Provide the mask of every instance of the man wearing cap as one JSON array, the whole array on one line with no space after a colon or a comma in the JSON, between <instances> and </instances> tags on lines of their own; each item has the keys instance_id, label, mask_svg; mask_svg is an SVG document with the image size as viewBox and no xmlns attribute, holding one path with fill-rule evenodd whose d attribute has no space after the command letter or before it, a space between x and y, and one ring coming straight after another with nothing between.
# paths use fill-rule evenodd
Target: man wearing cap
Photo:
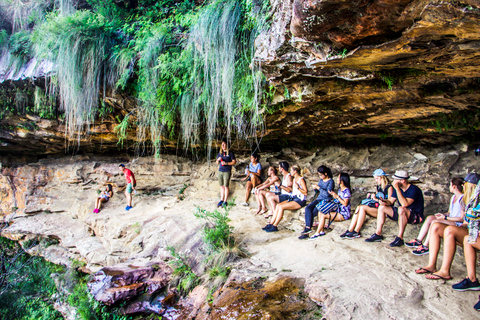
<instances>
[{"instance_id":1,"label":"man wearing cap","mask_svg":"<svg viewBox=\"0 0 480 320\"><path fill-rule=\"evenodd\" d=\"M385 222L385 216L387 216L391 219L399 222L399 230L398 235L392 243L389 246L396 247L404 245L403 236L407 223L415 224L423 222L424 202L423 194L420 188L408 182L409 176L406 170L397 170L392 177L394 180L392 183L394 190L391 198L397 199L401 207L392 207L393 203L391 203L390 199L384 200L379 200L379 204L377 220L377 230L371 237L365 240L367 242L374 242L383 240L382 229Z\"/></svg>"},{"instance_id":2,"label":"man wearing cap","mask_svg":"<svg viewBox=\"0 0 480 320\"><path fill-rule=\"evenodd\" d=\"M125 194L127 202L127 205L125 209L128 211L128 210L132 209L132 193L135 189L136 185L136 182L135 177L133 173L130 169L126 168L124 164L119 164L119 169L123 172L127 182L127 186L125 190Z\"/></svg>"}]
</instances>

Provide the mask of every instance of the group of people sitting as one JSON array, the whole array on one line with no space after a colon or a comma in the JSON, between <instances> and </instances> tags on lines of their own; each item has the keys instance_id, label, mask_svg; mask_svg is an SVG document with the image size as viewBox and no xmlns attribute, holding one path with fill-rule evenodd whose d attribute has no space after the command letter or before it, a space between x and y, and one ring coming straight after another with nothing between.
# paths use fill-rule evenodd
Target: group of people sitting
<instances>
[{"instance_id":1,"label":"group of people sitting","mask_svg":"<svg viewBox=\"0 0 480 320\"><path fill-rule=\"evenodd\" d=\"M480 290L480 284L476 277L476 250L480 250L480 241L478 237L478 224L472 235L466 213L477 205L480 192L479 175L475 173L468 173L464 179L455 176L450 182L450 191L452 195L448 212L424 217L424 198L421 189L410 182L408 172L404 170L397 170L390 181L384 170L378 169L373 172L377 192L368 194L351 215L351 202L352 190L348 173L342 172L338 174L336 181L339 187L336 193L332 171L324 165L318 166L319 183L310 185L315 191L314 201L307 205L308 188L301 169L297 165L290 167L286 161L280 161L278 168L272 166L268 168L268 176L262 184L260 178L261 168L258 155L252 155L250 164L246 171L247 188L243 205L248 205L248 199L252 190L258 203L257 214L263 214L271 220L262 229L267 232L276 232L286 210L294 210L305 207L305 226L298 239L315 240L325 235L325 231L333 221L344 221L351 218L351 222L347 230L339 236L343 239L355 239L361 237L361 229L368 215L376 219L376 232L365 240L369 243L383 241L382 229L387 217L398 222L398 232L390 247L399 247L404 245L414 248L413 254L418 255L429 254L429 263L425 266L414 271L418 274L425 274L428 279L451 280L450 270L457 245L463 245L467 269L467 278L452 286L456 291ZM418 224L423 223L417 238L405 243L404 234L407 224ZM442 237L444 241L444 255L441 268L437 271L436 264ZM314 219L318 215L317 227L314 233ZM480 301L473 307L480 312ZM282 176L282 180L278 176L278 171ZM480 211L480 205L476 208Z\"/></svg>"}]
</instances>

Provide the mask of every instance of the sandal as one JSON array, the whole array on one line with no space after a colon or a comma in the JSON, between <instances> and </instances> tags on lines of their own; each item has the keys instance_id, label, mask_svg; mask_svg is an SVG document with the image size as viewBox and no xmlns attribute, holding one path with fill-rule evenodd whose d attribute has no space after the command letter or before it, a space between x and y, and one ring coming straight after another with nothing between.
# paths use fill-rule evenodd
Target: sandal
<instances>
[{"instance_id":1,"label":"sandal","mask_svg":"<svg viewBox=\"0 0 480 320\"><path fill-rule=\"evenodd\" d=\"M414 271L418 274L430 274L434 272L422 267L423 268L420 268Z\"/></svg>"},{"instance_id":2,"label":"sandal","mask_svg":"<svg viewBox=\"0 0 480 320\"><path fill-rule=\"evenodd\" d=\"M450 280L453 278L451 277L443 277L437 274L433 273L431 274L427 274L426 277L427 279L434 280L443 280L445 281Z\"/></svg>"},{"instance_id":3,"label":"sandal","mask_svg":"<svg viewBox=\"0 0 480 320\"><path fill-rule=\"evenodd\" d=\"M268 209L266 209L262 211L261 210L260 214L266 214L268 211Z\"/></svg>"},{"instance_id":4,"label":"sandal","mask_svg":"<svg viewBox=\"0 0 480 320\"><path fill-rule=\"evenodd\" d=\"M261 213L261 208L260 208L256 211L255 215L261 214L262 212Z\"/></svg>"}]
</instances>

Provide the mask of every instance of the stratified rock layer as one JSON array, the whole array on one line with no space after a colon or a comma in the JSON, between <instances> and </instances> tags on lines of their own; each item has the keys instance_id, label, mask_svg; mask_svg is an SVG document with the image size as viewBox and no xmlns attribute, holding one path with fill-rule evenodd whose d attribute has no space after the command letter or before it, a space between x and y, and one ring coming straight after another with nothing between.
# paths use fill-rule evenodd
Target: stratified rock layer
<instances>
[{"instance_id":1,"label":"stratified rock layer","mask_svg":"<svg viewBox=\"0 0 480 320\"><path fill-rule=\"evenodd\" d=\"M326 0L310 1L273 1L274 12L271 28L258 37L256 57L260 61L269 81L276 89L272 108L280 110L267 116L267 131L262 142L274 148L279 142L284 146L294 144L310 146L341 143L364 144L372 141L445 144L454 141L460 137L478 141L480 93L479 78L480 10L476 1L451 2L431 0L354 1Z\"/></svg>"}]
</instances>

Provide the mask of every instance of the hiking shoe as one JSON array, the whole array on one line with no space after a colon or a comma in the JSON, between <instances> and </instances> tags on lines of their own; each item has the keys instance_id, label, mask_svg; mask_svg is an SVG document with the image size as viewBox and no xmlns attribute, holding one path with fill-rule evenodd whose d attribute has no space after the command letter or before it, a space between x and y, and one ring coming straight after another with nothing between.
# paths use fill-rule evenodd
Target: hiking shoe
<instances>
[{"instance_id":1,"label":"hiking shoe","mask_svg":"<svg viewBox=\"0 0 480 320\"><path fill-rule=\"evenodd\" d=\"M222 201L218 202L217 207L217 208L222 206L224 203L225 202Z\"/></svg>"},{"instance_id":2,"label":"hiking shoe","mask_svg":"<svg viewBox=\"0 0 480 320\"><path fill-rule=\"evenodd\" d=\"M378 242L383 240L385 238L381 235L377 235L375 232L372 236L364 240L367 242Z\"/></svg>"},{"instance_id":3,"label":"hiking shoe","mask_svg":"<svg viewBox=\"0 0 480 320\"><path fill-rule=\"evenodd\" d=\"M346 238L351 240L352 239L359 238L361 237L361 233L360 232L352 231L354 232L349 232L346 237Z\"/></svg>"},{"instance_id":4,"label":"hiking shoe","mask_svg":"<svg viewBox=\"0 0 480 320\"><path fill-rule=\"evenodd\" d=\"M278 230L279 229L275 226L271 225L272 226L264 231L269 232L277 232Z\"/></svg>"},{"instance_id":5,"label":"hiking shoe","mask_svg":"<svg viewBox=\"0 0 480 320\"><path fill-rule=\"evenodd\" d=\"M302 230L301 234L307 234L312 232L312 229L310 228L305 227L303 231Z\"/></svg>"},{"instance_id":6,"label":"hiking shoe","mask_svg":"<svg viewBox=\"0 0 480 320\"><path fill-rule=\"evenodd\" d=\"M390 247L399 247L404 245L404 240L400 238L399 239L398 235L392 243L390 243Z\"/></svg>"},{"instance_id":7,"label":"hiking shoe","mask_svg":"<svg viewBox=\"0 0 480 320\"><path fill-rule=\"evenodd\" d=\"M341 240L342 239L345 239L347 236L347 234L352 233L347 229L345 232L340 235Z\"/></svg>"},{"instance_id":8,"label":"hiking shoe","mask_svg":"<svg viewBox=\"0 0 480 320\"><path fill-rule=\"evenodd\" d=\"M480 311L480 295L479 297L479 301L474 305L474 309L478 311Z\"/></svg>"},{"instance_id":9,"label":"hiking shoe","mask_svg":"<svg viewBox=\"0 0 480 320\"><path fill-rule=\"evenodd\" d=\"M273 225L271 224L267 224L266 226L261 229L264 230L265 230L271 227Z\"/></svg>"},{"instance_id":10,"label":"hiking shoe","mask_svg":"<svg viewBox=\"0 0 480 320\"><path fill-rule=\"evenodd\" d=\"M415 248L416 248L422 245L422 242L416 239L414 239L404 244L408 247Z\"/></svg>"},{"instance_id":11,"label":"hiking shoe","mask_svg":"<svg viewBox=\"0 0 480 320\"><path fill-rule=\"evenodd\" d=\"M244 206L248 206L250 205L246 202L242 202L241 205Z\"/></svg>"},{"instance_id":12,"label":"hiking shoe","mask_svg":"<svg viewBox=\"0 0 480 320\"><path fill-rule=\"evenodd\" d=\"M473 283L468 277L466 278L460 282L454 285L452 285L452 288L457 291L463 291L472 290L476 291L480 290L480 284L477 279Z\"/></svg>"},{"instance_id":13,"label":"hiking shoe","mask_svg":"<svg viewBox=\"0 0 480 320\"><path fill-rule=\"evenodd\" d=\"M420 245L417 249L412 251L413 254L416 255L424 255L429 253L429 248L423 245Z\"/></svg>"},{"instance_id":14,"label":"hiking shoe","mask_svg":"<svg viewBox=\"0 0 480 320\"><path fill-rule=\"evenodd\" d=\"M309 238L308 234L303 234L297 238L300 240L307 239Z\"/></svg>"},{"instance_id":15,"label":"hiking shoe","mask_svg":"<svg viewBox=\"0 0 480 320\"><path fill-rule=\"evenodd\" d=\"M321 232L317 234L318 233L316 233L309 238L308 240L315 240L319 238L320 237L325 235L325 232Z\"/></svg>"}]
</instances>

